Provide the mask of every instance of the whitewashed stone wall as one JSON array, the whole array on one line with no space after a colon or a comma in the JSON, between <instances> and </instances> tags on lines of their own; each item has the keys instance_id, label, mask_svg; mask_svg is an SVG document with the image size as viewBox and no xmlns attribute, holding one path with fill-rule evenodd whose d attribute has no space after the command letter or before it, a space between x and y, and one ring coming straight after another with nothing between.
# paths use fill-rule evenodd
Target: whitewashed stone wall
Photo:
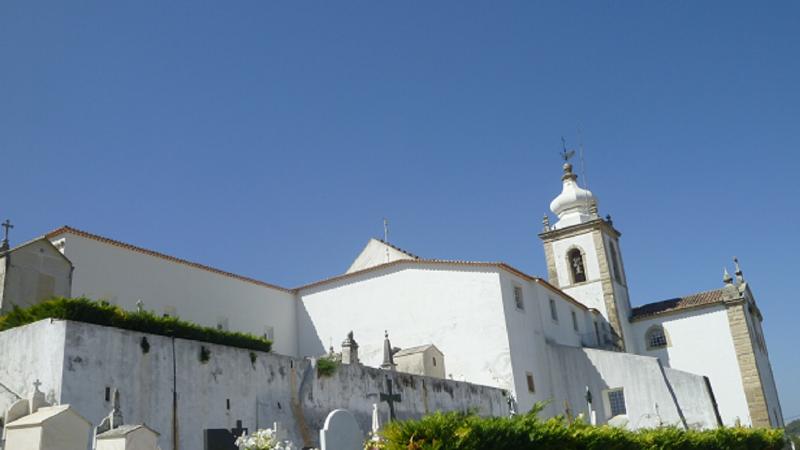
<instances>
[{"instance_id":1,"label":"whitewashed stone wall","mask_svg":"<svg viewBox=\"0 0 800 450\"><path fill-rule=\"evenodd\" d=\"M687 373L673 372L675 383L671 383L656 358L642 356L625 353L550 345L549 352L551 367L562 378L554 386L553 405L563 413L568 405L573 415L582 412L588 416L588 406L585 398L586 386L590 388L593 400L592 407L596 412L598 424L609 421L609 406L605 393L610 389L623 388L630 428L653 427L661 424L683 426L682 414L688 424L701 428L716 428L711 400L705 389L705 383L702 377ZM695 399L687 399L691 395L698 395Z\"/></svg>"},{"instance_id":2,"label":"whitewashed stone wall","mask_svg":"<svg viewBox=\"0 0 800 450\"><path fill-rule=\"evenodd\" d=\"M700 375L709 377L725 425L732 426L738 421L745 425L750 425L750 417L726 310L724 306L711 307L655 317L651 319L633 322L634 336L641 354L659 358L664 366ZM668 339L668 347L649 351L645 342L646 332L652 325L662 324Z\"/></svg>"},{"instance_id":3,"label":"whitewashed stone wall","mask_svg":"<svg viewBox=\"0 0 800 450\"><path fill-rule=\"evenodd\" d=\"M173 448L173 429L177 429L178 449L201 449L204 428L233 428L239 419L248 429L271 427L274 421L283 424L295 444L317 445L318 433L328 413L337 408L346 408L352 412L365 432L370 429L372 408L377 399L370 395L385 391L385 371L368 367L342 366L330 377L318 377L311 361L278 355L140 333L75 322L45 320L0 334L0 350L14 349L13 357L30 363L6 368L0 374L0 380L22 390L30 378L42 378L45 388L52 386L54 400L70 404L93 424L98 424L113 406L105 398L105 388L120 389L122 414L127 423L145 423L160 433L159 445L165 450ZM504 390L453 381L401 374L395 374L395 385L403 398L397 406L398 418L416 417L438 410L460 410L475 409L483 415L506 415L508 410ZM204 345L211 353L207 362L200 361L200 352ZM148 339L149 352L145 354L141 346L143 336ZM173 385L178 396L173 404ZM381 404L381 411L387 412L386 404Z\"/></svg>"}]
</instances>

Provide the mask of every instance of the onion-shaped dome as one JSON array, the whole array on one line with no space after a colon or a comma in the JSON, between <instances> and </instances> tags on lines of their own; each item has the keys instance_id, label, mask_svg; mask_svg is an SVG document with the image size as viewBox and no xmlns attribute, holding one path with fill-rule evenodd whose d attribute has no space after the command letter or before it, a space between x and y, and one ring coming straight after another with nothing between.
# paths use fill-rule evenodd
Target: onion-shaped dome
<instances>
[{"instance_id":1,"label":"onion-shaped dome","mask_svg":"<svg viewBox=\"0 0 800 450\"><path fill-rule=\"evenodd\" d=\"M577 183L577 176L572 171L572 165L566 162L563 167L564 173L562 177L563 185L562 192L551 202L550 207L551 211L559 217L559 221L556 225L556 228L582 223L592 219L596 214L597 200L591 191L581 188Z\"/></svg>"}]
</instances>

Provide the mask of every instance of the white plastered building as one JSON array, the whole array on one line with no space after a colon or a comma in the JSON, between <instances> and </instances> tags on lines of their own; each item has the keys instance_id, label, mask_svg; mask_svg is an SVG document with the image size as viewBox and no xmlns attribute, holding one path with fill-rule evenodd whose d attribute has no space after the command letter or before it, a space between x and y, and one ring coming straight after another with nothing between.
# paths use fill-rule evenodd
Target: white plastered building
<instances>
[{"instance_id":1,"label":"white plastered building","mask_svg":"<svg viewBox=\"0 0 800 450\"><path fill-rule=\"evenodd\" d=\"M503 263L425 259L377 239L371 239L344 274L296 288L285 288L68 227L59 228L43 237L65 256L59 273L69 273L67 294L107 300L126 309L144 308L210 326L266 336L274 341L274 352L297 357L324 355L329 344L354 331L360 345L359 356L364 365L379 366L384 357L382 337L388 329L393 343L402 348L433 345L443 354L444 377L503 388L514 395L519 412L530 409L535 402L548 401L544 414L586 414L601 424L622 415L632 428L668 424L705 428L726 425L782 426L782 414L761 328L762 316L740 270L718 290L632 308L619 240L621 236L610 219L598 216L596 196L580 187L570 165L565 163L561 192L550 205L558 220L552 226L546 217L542 238L548 271L547 280L532 276ZM6 286L4 292L25 292L25 286ZM8 297L3 307L18 299Z\"/></svg>"}]
</instances>

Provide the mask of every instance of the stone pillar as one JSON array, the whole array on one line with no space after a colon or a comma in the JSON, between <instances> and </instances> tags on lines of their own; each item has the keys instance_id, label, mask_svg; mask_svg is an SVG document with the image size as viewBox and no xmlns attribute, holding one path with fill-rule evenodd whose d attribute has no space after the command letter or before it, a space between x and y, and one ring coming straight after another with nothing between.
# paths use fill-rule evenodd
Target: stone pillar
<instances>
[{"instance_id":1,"label":"stone pillar","mask_svg":"<svg viewBox=\"0 0 800 450\"><path fill-rule=\"evenodd\" d=\"M345 339L342 344L342 351L341 360L342 364L359 364L358 351L359 346L354 339L353 335L353 331L350 331Z\"/></svg>"}]
</instances>

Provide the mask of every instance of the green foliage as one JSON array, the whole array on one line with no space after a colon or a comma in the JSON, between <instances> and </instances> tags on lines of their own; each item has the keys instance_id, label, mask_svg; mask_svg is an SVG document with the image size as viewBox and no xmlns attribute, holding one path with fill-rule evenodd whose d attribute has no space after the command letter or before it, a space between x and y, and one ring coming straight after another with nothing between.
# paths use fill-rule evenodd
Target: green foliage
<instances>
[{"instance_id":1,"label":"green foliage","mask_svg":"<svg viewBox=\"0 0 800 450\"><path fill-rule=\"evenodd\" d=\"M95 301L85 298L54 298L27 308L14 307L12 311L0 317L0 331L5 330L49 318L77 321L172 337L180 338L267 352L271 351L271 341L247 333L223 331L210 327L205 327L173 317L161 317L151 312L126 311L105 301Z\"/></svg>"},{"instance_id":2,"label":"green foliage","mask_svg":"<svg viewBox=\"0 0 800 450\"><path fill-rule=\"evenodd\" d=\"M382 433L384 440L376 448L391 450L531 450L539 449L580 450L743 450L781 450L784 445L783 431L774 429L723 428L705 431L683 430L671 427L642 430L634 432L608 426L591 426L579 421L568 423L561 417L544 420L537 418L539 407L530 413L509 418L481 418L473 414L457 413L437 413L418 420L389 423Z\"/></svg>"},{"instance_id":3,"label":"green foliage","mask_svg":"<svg viewBox=\"0 0 800 450\"><path fill-rule=\"evenodd\" d=\"M339 366L340 363L334 359L327 357L322 357L317 360L317 373L319 377L327 377L333 375Z\"/></svg>"}]
</instances>

